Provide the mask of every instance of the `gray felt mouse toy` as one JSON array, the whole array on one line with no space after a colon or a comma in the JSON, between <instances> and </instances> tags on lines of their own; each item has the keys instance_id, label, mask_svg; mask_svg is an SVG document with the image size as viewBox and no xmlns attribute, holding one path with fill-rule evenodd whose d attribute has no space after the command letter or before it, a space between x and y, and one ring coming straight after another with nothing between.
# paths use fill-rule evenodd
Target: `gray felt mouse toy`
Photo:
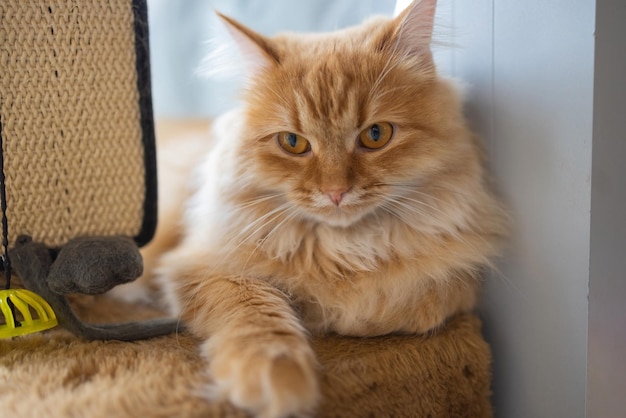
<instances>
[{"instance_id":1,"label":"gray felt mouse toy","mask_svg":"<svg viewBox=\"0 0 626 418\"><path fill-rule=\"evenodd\" d=\"M150 338L169 334L181 330L177 319L157 319L117 324L104 324L98 325L84 323L74 314L65 296L68 292L92 295L101 294L120 284L135 280L143 272L143 261L136 244L130 238L118 236L106 237L81 237L72 239L59 249L50 249L43 244L35 242L28 236L20 236L9 253L12 268L21 279L26 288L38 294L48 302L56 314L59 324L79 337L91 340L112 339L126 341Z\"/></svg>"}]
</instances>

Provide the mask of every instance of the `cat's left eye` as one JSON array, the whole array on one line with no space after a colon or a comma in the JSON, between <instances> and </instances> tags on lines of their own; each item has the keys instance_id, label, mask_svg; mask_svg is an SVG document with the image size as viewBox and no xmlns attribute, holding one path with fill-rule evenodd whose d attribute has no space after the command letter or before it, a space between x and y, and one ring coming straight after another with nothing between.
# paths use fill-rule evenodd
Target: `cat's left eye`
<instances>
[{"instance_id":1,"label":"cat's left eye","mask_svg":"<svg viewBox=\"0 0 626 418\"><path fill-rule=\"evenodd\" d=\"M360 146L369 150L375 150L383 148L390 141L393 136L393 124L386 122L381 122L370 125L359 134L358 140Z\"/></svg>"},{"instance_id":2,"label":"cat's left eye","mask_svg":"<svg viewBox=\"0 0 626 418\"><path fill-rule=\"evenodd\" d=\"M302 155L306 153L311 150L310 144L308 140L302 136L294 133L288 132L281 132L277 134L277 141L280 147L287 152L291 154L298 155Z\"/></svg>"}]
</instances>

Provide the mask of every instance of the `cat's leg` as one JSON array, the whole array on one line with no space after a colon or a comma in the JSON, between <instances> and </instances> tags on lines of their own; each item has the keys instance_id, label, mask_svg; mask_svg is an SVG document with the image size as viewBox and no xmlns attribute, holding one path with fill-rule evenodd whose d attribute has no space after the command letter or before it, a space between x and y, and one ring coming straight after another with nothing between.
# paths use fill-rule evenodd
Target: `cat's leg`
<instances>
[{"instance_id":1,"label":"cat's leg","mask_svg":"<svg viewBox=\"0 0 626 418\"><path fill-rule=\"evenodd\" d=\"M206 341L202 346L202 353L208 360L210 375L214 381L216 394L224 396L237 406L264 417L284 417L311 413L319 397L315 355L307 340L307 334L285 296L275 288L260 280L233 278L208 275L206 266L190 264L178 269L170 262L170 268L168 272L172 290L176 294L183 322L192 333Z\"/></svg>"}]
</instances>

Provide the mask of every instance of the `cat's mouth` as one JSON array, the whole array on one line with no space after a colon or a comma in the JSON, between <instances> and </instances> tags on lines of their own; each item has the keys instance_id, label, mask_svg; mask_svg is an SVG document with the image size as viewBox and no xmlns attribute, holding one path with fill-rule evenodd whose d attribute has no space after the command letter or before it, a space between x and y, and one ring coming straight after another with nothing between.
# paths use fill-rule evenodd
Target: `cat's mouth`
<instances>
[{"instance_id":1,"label":"cat's mouth","mask_svg":"<svg viewBox=\"0 0 626 418\"><path fill-rule=\"evenodd\" d=\"M374 210L375 204L362 196L357 196L350 194L345 197L341 203L337 204L323 197L314 198L306 207L306 211L315 221L327 224L334 227L348 227L359 221Z\"/></svg>"},{"instance_id":2,"label":"cat's mouth","mask_svg":"<svg viewBox=\"0 0 626 418\"><path fill-rule=\"evenodd\" d=\"M322 213L310 211L306 211L310 218L313 218L314 221L336 227L346 228L354 224L364 217L366 213L349 213L346 211L338 208L332 213Z\"/></svg>"},{"instance_id":3,"label":"cat's mouth","mask_svg":"<svg viewBox=\"0 0 626 418\"><path fill-rule=\"evenodd\" d=\"M386 190L387 185L377 183L369 186L354 186L342 191L340 200L335 194L320 190L300 189L292 190L289 200L299 208L299 215L316 223L323 224L334 227L345 228L352 226L370 215L378 211L384 203L387 195Z\"/></svg>"},{"instance_id":4,"label":"cat's mouth","mask_svg":"<svg viewBox=\"0 0 626 418\"><path fill-rule=\"evenodd\" d=\"M349 210L344 208L337 207L330 210L330 213L326 213L322 215L320 220L329 225L335 227L348 227L352 225L357 222L365 216L367 212L365 211L361 211Z\"/></svg>"}]
</instances>

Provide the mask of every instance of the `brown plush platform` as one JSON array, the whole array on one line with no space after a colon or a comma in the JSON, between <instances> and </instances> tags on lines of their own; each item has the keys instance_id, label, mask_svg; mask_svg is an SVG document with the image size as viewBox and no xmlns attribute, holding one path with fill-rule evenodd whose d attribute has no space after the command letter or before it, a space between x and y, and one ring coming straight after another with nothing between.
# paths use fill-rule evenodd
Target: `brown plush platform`
<instances>
[{"instance_id":1,"label":"brown plush platform","mask_svg":"<svg viewBox=\"0 0 626 418\"><path fill-rule=\"evenodd\" d=\"M1 417L243 417L248 416L225 402L209 402L201 397L202 389L210 379L203 373L204 365L198 353L198 341L186 334L173 335L152 340L128 343L114 341L88 342L78 340L65 331L60 329L43 334L36 334L9 340L0 340L0 405ZM346 338L336 336L314 339L313 344L321 364L323 400L316 417L488 417L492 415L490 403L490 351L480 334L480 321L473 315L462 315L452 320L438 334L428 337L393 336L369 339ZM103 298L83 297L76 306L83 317L91 321L114 321L155 316L156 312L144 307L133 307Z\"/></svg>"}]
</instances>

